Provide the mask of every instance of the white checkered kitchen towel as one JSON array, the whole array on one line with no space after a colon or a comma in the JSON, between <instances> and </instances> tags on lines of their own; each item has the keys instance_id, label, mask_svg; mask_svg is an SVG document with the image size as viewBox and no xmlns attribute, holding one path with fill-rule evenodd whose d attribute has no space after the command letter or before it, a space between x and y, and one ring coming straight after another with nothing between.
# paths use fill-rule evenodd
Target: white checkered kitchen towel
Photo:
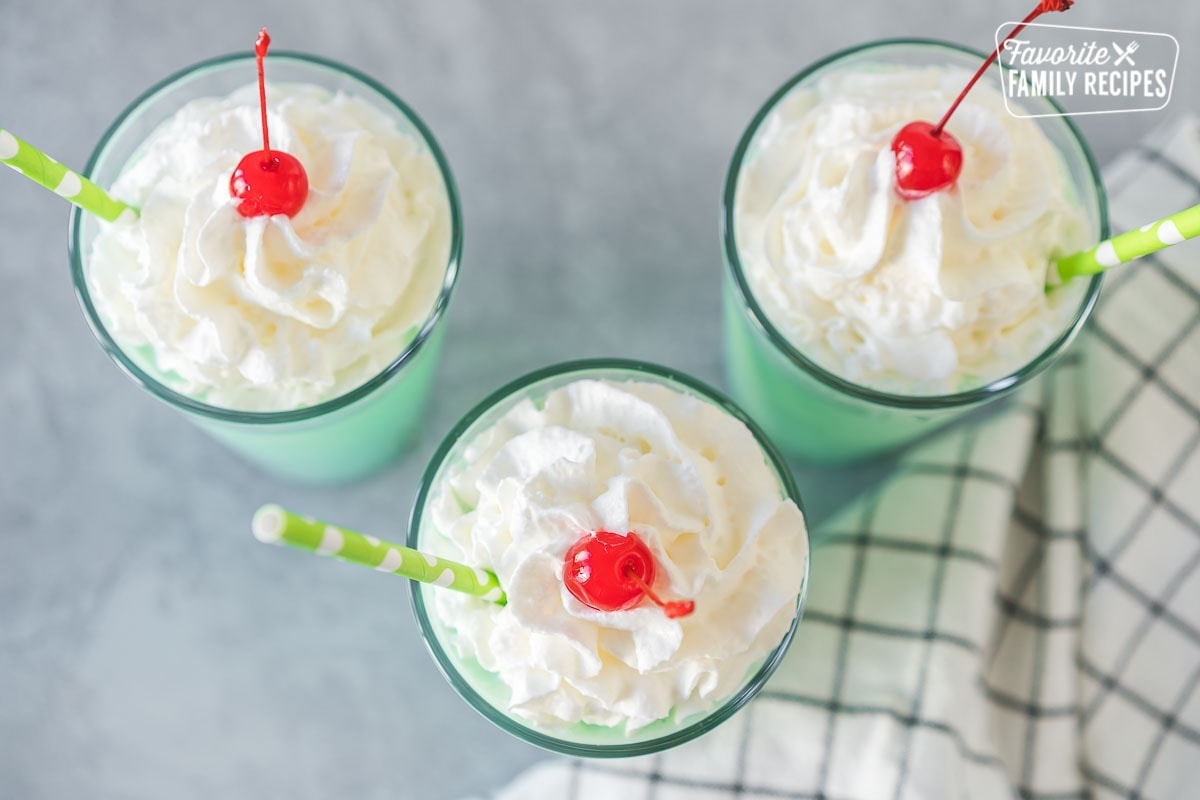
<instances>
[{"instance_id":1,"label":"white checkered kitchen towel","mask_svg":"<svg viewBox=\"0 0 1200 800\"><path fill-rule=\"evenodd\" d=\"M954 430L911 452L880 491L847 509L818 531L807 611L787 659L758 699L716 731L674 751L622 762L551 760L525 774L498 795L502 798L713 800L720 798L906 799L971 798L1200 798L1200 246L1191 241L1122 268L1108 278L1089 334L1037 387L985 424ZM1125 156L1108 171L1113 229L1120 232L1200 201L1200 120L1189 117Z\"/></svg>"}]
</instances>

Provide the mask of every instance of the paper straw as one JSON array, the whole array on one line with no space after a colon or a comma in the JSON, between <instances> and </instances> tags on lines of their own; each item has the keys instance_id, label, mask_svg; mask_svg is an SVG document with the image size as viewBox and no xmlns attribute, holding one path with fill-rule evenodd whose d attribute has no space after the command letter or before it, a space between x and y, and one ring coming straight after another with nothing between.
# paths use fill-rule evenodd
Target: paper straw
<instances>
[{"instance_id":1,"label":"paper straw","mask_svg":"<svg viewBox=\"0 0 1200 800\"><path fill-rule=\"evenodd\" d=\"M506 597L495 575L488 571L468 566L292 513L277 505L269 504L260 508L252 519L252 531L258 540L265 543L284 544L321 555L331 556L380 571L470 594L498 604L505 604Z\"/></svg>"},{"instance_id":2,"label":"paper straw","mask_svg":"<svg viewBox=\"0 0 1200 800\"><path fill-rule=\"evenodd\" d=\"M37 183L51 190L88 212L106 221L112 222L126 214L131 218L137 216L137 210L113 197L86 178L71 170L36 148L5 130L0 129L0 161Z\"/></svg>"},{"instance_id":3,"label":"paper straw","mask_svg":"<svg viewBox=\"0 0 1200 800\"><path fill-rule=\"evenodd\" d=\"M1200 205L1196 205L1144 226L1102 242L1089 250L1072 254L1056 261L1058 274L1064 283L1077 276L1094 274L1200 235Z\"/></svg>"}]
</instances>

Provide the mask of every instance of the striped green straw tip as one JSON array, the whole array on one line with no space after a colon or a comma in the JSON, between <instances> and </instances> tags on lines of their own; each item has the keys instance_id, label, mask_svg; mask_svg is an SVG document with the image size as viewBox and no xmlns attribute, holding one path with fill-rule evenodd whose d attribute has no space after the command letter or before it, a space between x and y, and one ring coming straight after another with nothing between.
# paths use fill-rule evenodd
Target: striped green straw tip
<instances>
[{"instance_id":1,"label":"striped green straw tip","mask_svg":"<svg viewBox=\"0 0 1200 800\"><path fill-rule=\"evenodd\" d=\"M0 164L6 165L25 177L73 203L88 212L108 222L127 222L137 218L137 210L109 194L87 178L68 168L52 157L6 130L0 129Z\"/></svg>"},{"instance_id":2,"label":"striped green straw tip","mask_svg":"<svg viewBox=\"0 0 1200 800\"><path fill-rule=\"evenodd\" d=\"M1078 276L1093 275L1190 239L1200 237L1200 205L1196 205L1106 240L1086 250L1074 253L1057 259L1055 264L1058 277L1064 282Z\"/></svg>"},{"instance_id":3,"label":"striped green straw tip","mask_svg":"<svg viewBox=\"0 0 1200 800\"><path fill-rule=\"evenodd\" d=\"M279 542L283 537L287 522L287 514L283 508L275 504L267 504L259 508L252 517L251 527L253 534L258 541L269 544Z\"/></svg>"},{"instance_id":4,"label":"striped green straw tip","mask_svg":"<svg viewBox=\"0 0 1200 800\"><path fill-rule=\"evenodd\" d=\"M256 511L251 521L251 530L256 539L262 543L286 545L322 556L330 556L371 569L462 592L501 605L506 602L506 596L495 574L487 570L457 562L294 513L276 504L265 504Z\"/></svg>"}]
</instances>

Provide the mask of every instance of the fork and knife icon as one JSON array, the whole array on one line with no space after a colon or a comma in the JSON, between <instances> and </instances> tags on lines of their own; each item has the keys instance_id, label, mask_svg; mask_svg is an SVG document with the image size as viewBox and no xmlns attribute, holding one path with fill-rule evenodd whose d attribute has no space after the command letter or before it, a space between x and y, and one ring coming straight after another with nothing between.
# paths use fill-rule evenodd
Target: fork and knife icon
<instances>
[{"instance_id":1,"label":"fork and knife icon","mask_svg":"<svg viewBox=\"0 0 1200 800\"><path fill-rule=\"evenodd\" d=\"M1127 61L1130 66L1137 66L1132 58L1132 54L1138 50L1139 46L1138 41L1132 40L1124 50L1115 42L1111 43L1117 57L1112 66L1119 66Z\"/></svg>"}]
</instances>

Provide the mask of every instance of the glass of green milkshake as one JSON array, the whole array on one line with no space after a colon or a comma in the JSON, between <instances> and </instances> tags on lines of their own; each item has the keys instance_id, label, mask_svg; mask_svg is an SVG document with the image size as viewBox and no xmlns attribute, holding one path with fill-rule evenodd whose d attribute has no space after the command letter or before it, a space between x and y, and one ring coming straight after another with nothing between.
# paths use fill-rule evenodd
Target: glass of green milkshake
<instances>
[{"instance_id":1,"label":"glass of green milkshake","mask_svg":"<svg viewBox=\"0 0 1200 800\"><path fill-rule=\"evenodd\" d=\"M122 370L154 397L165 402L248 460L279 476L305 482L341 482L367 476L393 461L419 432L435 371L461 251L463 215L448 163L430 132L409 107L381 84L349 67L309 55L274 53L266 60L266 111L272 151L291 153L306 169L308 193L298 211L243 214L233 188L233 171L247 154L264 148L254 53L212 59L171 75L134 101L103 135L84 172L141 213L108 224L75 209L68 234L72 276L82 309L98 341Z\"/></svg>"},{"instance_id":2,"label":"glass of green milkshake","mask_svg":"<svg viewBox=\"0 0 1200 800\"><path fill-rule=\"evenodd\" d=\"M962 144L962 171L953 187L914 200L900 196L892 140L907 122L939 119L986 54L931 40L890 40L865 44L822 59L788 81L758 110L737 146L726 180L722 206L723 310L726 373L733 395L782 450L815 462L846 462L899 447L1019 388L1060 357L1083 325L1099 295L1100 277L1046 291L1052 258L1090 246L1108 235L1104 193L1095 161L1075 127L1048 98L1022 103L1037 119L1010 116L1000 93L986 78L972 89L945 129Z\"/></svg>"},{"instance_id":3,"label":"glass of green milkshake","mask_svg":"<svg viewBox=\"0 0 1200 800\"><path fill-rule=\"evenodd\" d=\"M483 400L447 435L425 473L411 516L408 546L495 572L508 598L502 605L428 584L412 583L414 612L436 664L457 692L486 718L514 736L554 752L593 757L624 757L659 751L693 739L730 717L759 691L783 657L801 615L808 574L808 539L800 501L786 465L755 425L733 403L689 376L643 362L607 359L563 363L518 379Z\"/></svg>"}]
</instances>

